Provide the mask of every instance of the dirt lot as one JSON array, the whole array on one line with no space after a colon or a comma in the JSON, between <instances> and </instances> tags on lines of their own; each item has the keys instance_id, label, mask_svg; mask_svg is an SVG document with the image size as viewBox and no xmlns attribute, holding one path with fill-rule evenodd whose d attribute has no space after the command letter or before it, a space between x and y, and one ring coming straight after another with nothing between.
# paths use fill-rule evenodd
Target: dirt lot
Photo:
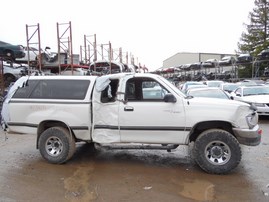
<instances>
[{"instance_id":1,"label":"dirt lot","mask_svg":"<svg viewBox=\"0 0 269 202\"><path fill-rule=\"evenodd\" d=\"M19 201L92 201L102 202L149 201L159 202L190 201L265 201L269 201L269 118L260 120L260 125L263 130L263 138L260 146L252 147L243 146L243 156L240 165L231 173L227 175L209 175L202 171L189 157L187 147L181 147L171 154L163 151L115 151L99 149L95 151L86 144L78 144L76 154L70 161L63 165L52 165L44 161L35 147L35 136L31 135L9 134L6 140L3 131L0 132L0 201L8 202Z\"/></svg>"}]
</instances>

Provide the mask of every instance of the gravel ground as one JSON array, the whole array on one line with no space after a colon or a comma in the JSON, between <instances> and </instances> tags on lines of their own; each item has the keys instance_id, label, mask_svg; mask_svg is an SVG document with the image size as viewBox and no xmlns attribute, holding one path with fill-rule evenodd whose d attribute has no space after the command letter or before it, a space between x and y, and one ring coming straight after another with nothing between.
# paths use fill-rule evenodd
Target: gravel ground
<instances>
[{"instance_id":1,"label":"gravel ground","mask_svg":"<svg viewBox=\"0 0 269 202\"><path fill-rule=\"evenodd\" d=\"M242 146L243 154L241 163L233 172L227 175L209 175L202 171L190 158L187 147L182 147L170 153L159 151L106 150L102 149L95 150L87 144L77 144L77 150L73 158L64 165L56 165L50 164L43 160L35 146L36 140L35 135L9 134L5 137L4 131L0 131L0 201L8 202L19 201L70 201L74 202L78 201L117 202L134 201L175 202L182 201L186 202L197 201L245 201L259 201L264 202L269 201L269 133L269 119L263 119L259 121L263 131L263 137L262 142L259 146L253 147Z\"/></svg>"}]
</instances>

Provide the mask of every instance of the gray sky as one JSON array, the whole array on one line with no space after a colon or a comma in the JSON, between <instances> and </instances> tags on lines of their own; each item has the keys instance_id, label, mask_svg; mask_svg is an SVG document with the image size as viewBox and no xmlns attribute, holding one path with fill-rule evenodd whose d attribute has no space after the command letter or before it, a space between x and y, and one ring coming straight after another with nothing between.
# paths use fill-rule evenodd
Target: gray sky
<instances>
[{"instance_id":1,"label":"gray sky","mask_svg":"<svg viewBox=\"0 0 269 202\"><path fill-rule=\"evenodd\" d=\"M154 70L162 66L162 61L179 52L227 53L228 54L234 53L237 48L237 44L244 29L243 23L249 23L248 15L254 7L254 0L143 0L78 0L74 1L52 0L41 1L29 0L14 0L10 1L2 1L0 7L0 25L1 29L0 34L0 40L15 44L19 44L26 45L26 25L35 25L39 22L41 34L41 47L50 46L53 51L57 51L57 32L56 23L68 23L70 20L72 24L73 48L73 52L79 54L80 45L83 45L84 35L91 35L96 34L97 38L97 44L106 44L110 41L114 49L122 48L124 52L132 53L138 62L147 66L150 70Z\"/></svg>"}]
</instances>

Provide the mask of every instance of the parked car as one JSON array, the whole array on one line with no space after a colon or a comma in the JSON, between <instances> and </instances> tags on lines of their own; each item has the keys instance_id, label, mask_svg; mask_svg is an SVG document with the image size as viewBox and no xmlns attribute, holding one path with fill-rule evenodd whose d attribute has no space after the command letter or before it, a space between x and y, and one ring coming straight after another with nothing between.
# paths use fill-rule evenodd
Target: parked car
<instances>
[{"instance_id":1,"label":"parked car","mask_svg":"<svg viewBox=\"0 0 269 202\"><path fill-rule=\"evenodd\" d=\"M156 85L158 86L155 86L151 88L143 88L142 91L142 95L143 99L148 100L152 99L153 100L163 100L164 96L168 93L165 89L160 86ZM129 94L128 95L129 97Z\"/></svg>"},{"instance_id":2,"label":"parked car","mask_svg":"<svg viewBox=\"0 0 269 202\"><path fill-rule=\"evenodd\" d=\"M235 83L241 86L250 86L263 85L264 83L264 81L260 80L252 80L246 79L242 81Z\"/></svg>"},{"instance_id":3,"label":"parked car","mask_svg":"<svg viewBox=\"0 0 269 202\"><path fill-rule=\"evenodd\" d=\"M269 60L269 49L266 49L262 51L257 55L257 59L260 60Z\"/></svg>"},{"instance_id":4,"label":"parked car","mask_svg":"<svg viewBox=\"0 0 269 202\"><path fill-rule=\"evenodd\" d=\"M19 64L15 64L15 63L12 64L5 62L3 64L3 73L4 83L5 87L8 87L11 83L16 81L20 77L28 74L28 68L25 64L24 66Z\"/></svg>"},{"instance_id":5,"label":"parked car","mask_svg":"<svg viewBox=\"0 0 269 202\"><path fill-rule=\"evenodd\" d=\"M232 91L232 96L233 96L235 100L242 101L253 105L257 107L257 111L259 115L269 115L269 105L268 107L269 99L269 87L267 86L242 86L238 88L233 92Z\"/></svg>"},{"instance_id":6,"label":"parked car","mask_svg":"<svg viewBox=\"0 0 269 202\"><path fill-rule=\"evenodd\" d=\"M218 80L208 80L204 82L208 87L218 87L219 89L220 85L224 83L224 81Z\"/></svg>"},{"instance_id":7,"label":"parked car","mask_svg":"<svg viewBox=\"0 0 269 202\"><path fill-rule=\"evenodd\" d=\"M63 70L62 70L60 74L63 75L73 75L82 76L87 74L87 70L86 70L82 68L73 68L73 71L70 66L69 68L67 68Z\"/></svg>"},{"instance_id":8,"label":"parked car","mask_svg":"<svg viewBox=\"0 0 269 202\"><path fill-rule=\"evenodd\" d=\"M92 62L89 67L89 74L92 75L103 75L112 73L118 73L123 72L125 71L125 67L124 64L120 63L121 62L111 61L102 60L100 61Z\"/></svg>"},{"instance_id":9,"label":"parked car","mask_svg":"<svg viewBox=\"0 0 269 202\"><path fill-rule=\"evenodd\" d=\"M211 68L216 67L218 63L218 60L216 59L210 59L206 60L206 61L202 63L202 67L206 67Z\"/></svg>"},{"instance_id":10,"label":"parked car","mask_svg":"<svg viewBox=\"0 0 269 202\"><path fill-rule=\"evenodd\" d=\"M192 88L187 91L186 95L196 97L205 97L210 98L227 99L232 99L224 91L218 88L214 87L209 87L205 88Z\"/></svg>"},{"instance_id":11,"label":"parked car","mask_svg":"<svg viewBox=\"0 0 269 202\"><path fill-rule=\"evenodd\" d=\"M227 56L223 57L219 62L219 65L222 66L228 66L233 65L237 62L236 61L235 57L231 56Z\"/></svg>"},{"instance_id":12,"label":"parked car","mask_svg":"<svg viewBox=\"0 0 269 202\"><path fill-rule=\"evenodd\" d=\"M244 53L246 54L240 54L237 58L237 59L236 63L241 64L249 63L252 62L253 58L249 53Z\"/></svg>"},{"instance_id":13,"label":"parked car","mask_svg":"<svg viewBox=\"0 0 269 202\"><path fill-rule=\"evenodd\" d=\"M204 85L203 82L192 81L188 81L186 82L182 85L182 86L180 90L184 93L186 93L189 87L195 85L200 85L198 86Z\"/></svg>"},{"instance_id":14,"label":"parked car","mask_svg":"<svg viewBox=\"0 0 269 202\"><path fill-rule=\"evenodd\" d=\"M235 83L230 83L226 82L228 83L223 83L220 85L220 89L221 89L229 93L230 93L237 89L240 85Z\"/></svg>"},{"instance_id":15,"label":"parked car","mask_svg":"<svg viewBox=\"0 0 269 202\"><path fill-rule=\"evenodd\" d=\"M2 57L13 61L17 58L23 58L25 55L23 48L23 46L19 45L12 45L12 44L1 41L0 42L0 57Z\"/></svg>"},{"instance_id":16,"label":"parked car","mask_svg":"<svg viewBox=\"0 0 269 202\"><path fill-rule=\"evenodd\" d=\"M187 89L187 91L191 89L193 89L196 88L194 89L199 88L207 88L208 86L204 84L201 84L197 85L189 85Z\"/></svg>"}]
</instances>

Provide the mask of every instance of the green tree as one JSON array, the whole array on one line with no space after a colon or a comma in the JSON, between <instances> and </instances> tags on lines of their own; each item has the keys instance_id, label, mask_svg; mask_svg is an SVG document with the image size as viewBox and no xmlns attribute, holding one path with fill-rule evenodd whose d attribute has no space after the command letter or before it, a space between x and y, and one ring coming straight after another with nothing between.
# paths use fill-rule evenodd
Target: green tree
<instances>
[{"instance_id":1,"label":"green tree","mask_svg":"<svg viewBox=\"0 0 269 202\"><path fill-rule=\"evenodd\" d=\"M263 50L269 47L269 0L255 0L254 2L255 6L252 12L249 13L249 17L250 23L248 24L244 24L246 29L247 30L242 33L240 40L238 44L238 48L240 52L244 53L248 52L255 56Z\"/></svg>"},{"instance_id":2,"label":"green tree","mask_svg":"<svg viewBox=\"0 0 269 202\"><path fill-rule=\"evenodd\" d=\"M269 0L254 0L254 6L253 10L249 14L249 24L245 24L245 30L242 34L239 43L238 41L238 46L239 52L244 53L250 53L254 58L263 50L269 48ZM264 71L267 66L268 68L268 62L256 62L254 63L248 63L240 66L245 68L240 68L238 73L239 77L259 77L264 76Z\"/></svg>"}]
</instances>

